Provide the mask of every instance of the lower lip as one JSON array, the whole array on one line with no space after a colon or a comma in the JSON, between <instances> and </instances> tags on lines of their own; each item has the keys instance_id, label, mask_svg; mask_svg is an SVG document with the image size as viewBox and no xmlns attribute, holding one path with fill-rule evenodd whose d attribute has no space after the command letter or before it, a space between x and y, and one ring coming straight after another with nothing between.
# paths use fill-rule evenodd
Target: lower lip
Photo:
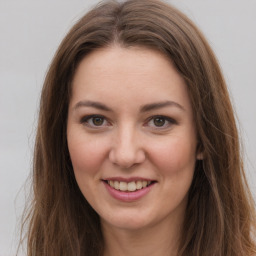
<instances>
[{"instance_id":1,"label":"lower lip","mask_svg":"<svg viewBox=\"0 0 256 256\"><path fill-rule=\"evenodd\" d=\"M117 199L118 200L126 202L130 202L135 201L140 199L150 192L150 191L155 183L153 183L150 185L142 189L136 191L130 192L126 192L118 190L117 190L113 188L108 184L104 182L103 182L107 190L113 198Z\"/></svg>"}]
</instances>

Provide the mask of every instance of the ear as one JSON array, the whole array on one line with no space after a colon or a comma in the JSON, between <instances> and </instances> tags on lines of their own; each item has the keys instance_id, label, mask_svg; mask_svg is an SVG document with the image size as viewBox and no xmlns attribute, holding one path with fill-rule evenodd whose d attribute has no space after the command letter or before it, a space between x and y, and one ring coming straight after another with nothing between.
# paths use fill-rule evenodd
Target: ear
<instances>
[{"instance_id":1,"label":"ear","mask_svg":"<svg viewBox=\"0 0 256 256\"><path fill-rule=\"evenodd\" d=\"M199 142L197 146L197 150L196 159L199 160L203 160L204 158L204 151L202 146Z\"/></svg>"},{"instance_id":2,"label":"ear","mask_svg":"<svg viewBox=\"0 0 256 256\"><path fill-rule=\"evenodd\" d=\"M198 152L196 156L196 159L199 160L203 160L204 159L204 155L203 152Z\"/></svg>"}]
</instances>

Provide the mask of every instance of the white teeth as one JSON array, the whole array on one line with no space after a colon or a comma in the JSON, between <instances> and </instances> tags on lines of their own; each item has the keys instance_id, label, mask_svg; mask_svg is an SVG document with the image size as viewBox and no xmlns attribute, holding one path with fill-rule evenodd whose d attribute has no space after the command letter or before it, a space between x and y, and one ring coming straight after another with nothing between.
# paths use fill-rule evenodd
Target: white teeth
<instances>
[{"instance_id":1,"label":"white teeth","mask_svg":"<svg viewBox=\"0 0 256 256\"><path fill-rule=\"evenodd\" d=\"M138 188L136 188L136 184L133 180L133 182L129 182L127 187L128 191L134 191Z\"/></svg>"},{"instance_id":2,"label":"white teeth","mask_svg":"<svg viewBox=\"0 0 256 256\"><path fill-rule=\"evenodd\" d=\"M119 187L120 190L122 191L126 191L127 189L127 183L125 182L120 182Z\"/></svg>"},{"instance_id":3,"label":"white teeth","mask_svg":"<svg viewBox=\"0 0 256 256\"><path fill-rule=\"evenodd\" d=\"M113 187L118 190L119 190L119 182L118 181L114 181L114 186ZM111 187L111 184L110 185Z\"/></svg>"},{"instance_id":4,"label":"white teeth","mask_svg":"<svg viewBox=\"0 0 256 256\"><path fill-rule=\"evenodd\" d=\"M112 180L108 181L108 183L109 185L117 190L126 191L130 191L130 192L134 191L139 190L146 187L152 183L151 181L136 181L128 182L128 183L123 181L119 182L120 181L113 181Z\"/></svg>"},{"instance_id":5,"label":"white teeth","mask_svg":"<svg viewBox=\"0 0 256 256\"><path fill-rule=\"evenodd\" d=\"M141 181L137 181L136 183L136 187L137 189L141 189L142 187L142 182Z\"/></svg>"}]
</instances>

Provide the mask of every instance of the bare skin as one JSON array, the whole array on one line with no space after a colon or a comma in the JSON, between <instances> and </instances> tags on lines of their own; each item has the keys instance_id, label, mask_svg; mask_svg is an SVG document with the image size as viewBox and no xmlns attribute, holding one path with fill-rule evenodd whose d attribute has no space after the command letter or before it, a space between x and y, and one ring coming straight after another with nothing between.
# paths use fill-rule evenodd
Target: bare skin
<instances>
[{"instance_id":1,"label":"bare skin","mask_svg":"<svg viewBox=\"0 0 256 256\"><path fill-rule=\"evenodd\" d=\"M68 145L75 176L80 189L86 199L100 216L105 245L104 256L176 256L181 229L184 218L188 193L193 178L195 163L201 156L197 151L197 139L191 105L185 82L168 59L157 51L138 47L125 48L115 45L91 53L82 60L77 70L74 78L68 116L67 133ZM147 187L140 188L142 182L148 182ZM136 186L134 191L128 189L129 185Z\"/></svg>"},{"instance_id":2,"label":"bare skin","mask_svg":"<svg viewBox=\"0 0 256 256\"><path fill-rule=\"evenodd\" d=\"M174 220L168 225L164 221L161 223L157 223L157 226L150 227L146 230L138 230L134 231L126 230L116 230L115 228L111 229L107 227L105 229L103 223L102 228L105 239L105 251L104 256L112 256L116 255L121 256L142 256L146 255L155 256L177 256L177 247L179 238L180 228L182 224L180 216L176 216L176 221Z\"/></svg>"}]
</instances>

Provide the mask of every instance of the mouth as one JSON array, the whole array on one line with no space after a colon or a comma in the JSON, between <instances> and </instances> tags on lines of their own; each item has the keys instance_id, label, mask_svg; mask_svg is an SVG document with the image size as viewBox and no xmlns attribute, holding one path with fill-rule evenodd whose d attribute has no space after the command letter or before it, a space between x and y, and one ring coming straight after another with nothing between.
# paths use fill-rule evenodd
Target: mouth
<instances>
[{"instance_id":1,"label":"mouth","mask_svg":"<svg viewBox=\"0 0 256 256\"><path fill-rule=\"evenodd\" d=\"M111 187L116 190L124 192L133 192L141 190L154 184L156 181L138 180L131 181L127 182L126 181L110 180L102 180L106 183Z\"/></svg>"}]
</instances>

